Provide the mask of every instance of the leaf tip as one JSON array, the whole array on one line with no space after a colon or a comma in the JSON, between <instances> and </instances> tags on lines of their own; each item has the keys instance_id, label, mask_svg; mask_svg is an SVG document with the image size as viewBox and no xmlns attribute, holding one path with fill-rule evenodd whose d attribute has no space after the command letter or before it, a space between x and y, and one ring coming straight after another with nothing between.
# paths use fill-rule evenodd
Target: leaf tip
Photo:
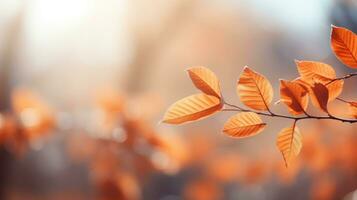
<instances>
[{"instance_id":1,"label":"leaf tip","mask_svg":"<svg viewBox=\"0 0 357 200\"><path fill-rule=\"evenodd\" d=\"M190 71L194 71L192 70L205 68L207 67L199 66L191 66L185 69L185 71L189 72Z\"/></svg>"},{"instance_id":2,"label":"leaf tip","mask_svg":"<svg viewBox=\"0 0 357 200\"><path fill-rule=\"evenodd\" d=\"M243 68L244 73L245 72L248 71L252 71L251 70L246 64Z\"/></svg>"},{"instance_id":3,"label":"leaf tip","mask_svg":"<svg viewBox=\"0 0 357 200\"><path fill-rule=\"evenodd\" d=\"M163 124L163 120L159 120L156 125L159 126Z\"/></svg>"},{"instance_id":4,"label":"leaf tip","mask_svg":"<svg viewBox=\"0 0 357 200\"><path fill-rule=\"evenodd\" d=\"M286 80L284 79L279 79L279 82L282 84L286 82Z\"/></svg>"},{"instance_id":5,"label":"leaf tip","mask_svg":"<svg viewBox=\"0 0 357 200\"><path fill-rule=\"evenodd\" d=\"M188 72L188 73L194 69L198 67L189 67L184 70L184 71Z\"/></svg>"}]
</instances>

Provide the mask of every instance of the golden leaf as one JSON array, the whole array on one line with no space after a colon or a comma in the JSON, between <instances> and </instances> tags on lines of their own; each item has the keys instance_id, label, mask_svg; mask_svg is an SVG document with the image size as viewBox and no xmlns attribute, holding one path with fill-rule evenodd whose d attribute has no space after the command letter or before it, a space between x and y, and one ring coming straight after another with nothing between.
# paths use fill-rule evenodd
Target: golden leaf
<instances>
[{"instance_id":1,"label":"golden leaf","mask_svg":"<svg viewBox=\"0 0 357 200\"><path fill-rule=\"evenodd\" d=\"M221 94L219 81L215 74L210 70L204 67L194 67L187 70L190 77L195 86L204 93L208 95L216 96L217 98L221 98Z\"/></svg>"},{"instance_id":2,"label":"golden leaf","mask_svg":"<svg viewBox=\"0 0 357 200\"><path fill-rule=\"evenodd\" d=\"M239 96L241 101L247 106L253 109L260 110L268 110L268 107L271 102L273 98L273 90L271 85L269 81L265 77L246 66L243 71L239 79L237 87L237 92Z\"/></svg>"},{"instance_id":3,"label":"golden leaf","mask_svg":"<svg viewBox=\"0 0 357 200\"><path fill-rule=\"evenodd\" d=\"M223 106L220 101L217 97L203 94L195 94L182 99L178 101L172 105L170 107L167 111L164 116L163 122L171 124L180 124L185 122L194 121L210 115L220 110Z\"/></svg>"},{"instance_id":4,"label":"golden leaf","mask_svg":"<svg viewBox=\"0 0 357 200\"><path fill-rule=\"evenodd\" d=\"M297 68L300 75L302 79L303 80L309 83L314 82L312 81L317 80L323 83L327 83L336 78L336 74L334 69L329 65L321 62L307 61L296 61Z\"/></svg>"},{"instance_id":5,"label":"golden leaf","mask_svg":"<svg viewBox=\"0 0 357 200\"><path fill-rule=\"evenodd\" d=\"M251 112L243 112L235 115L230 118L225 124L223 130L223 132L233 137L241 138L255 135L259 133L265 128L266 124L262 122L262 121L259 116L255 113Z\"/></svg>"},{"instance_id":6,"label":"golden leaf","mask_svg":"<svg viewBox=\"0 0 357 200\"><path fill-rule=\"evenodd\" d=\"M325 85L329 91L329 95L328 102L330 102L336 99L341 93L343 89L344 82L343 80L331 81L335 79L336 79L336 74L334 69L329 65L321 62L307 61L296 61L297 67L302 80L306 83L305 86L310 85L309 87L313 86L314 83L317 82L321 83ZM299 81L303 85L305 84Z\"/></svg>"},{"instance_id":7,"label":"golden leaf","mask_svg":"<svg viewBox=\"0 0 357 200\"><path fill-rule=\"evenodd\" d=\"M291 82L297 83L301 86L306 90L310 90L308 89L312 86L307 82L305 81L300 77L299 77L295 79Z\"/></svg>"},{"instance_id":8,"label":"golden leaf","mask_svg":"<svg viewBox=\"0 0 357 200\"><path fill-rule=\"evenodd\" d=\"M352 117L356 119L357 119L357 102L350 102L348 103L349 105L349 112Z\"/></svg>"},{"instance_id":9,"label":"golden leaf","mask_svg":"<svg viewBox=\"0 0 357 200\"><path fill-rule=\"evenodd\" d=\"M329 96L329 91L327 87L324 84L320 83L313 83L315 84L311 87L311 91L312 91L310 94L312 102L312 103L314 106L319 108L323 111L327 113L328 113L327 107Z\"/></svg>"},{"instance_id":10,"label":"golden leaf","mask_svg":"<svg viewBox=\"0 0 357 200\"><path fill-rule=\"evenodd\" d=\"M277 139L277 143L276 143L278 148L281 152L283 156L286 165L288 168L288 166L294 157L295 157L299 154L302 147L302 137L298 128L295 121L292 127L284 128L278 135Z\"/></svg>"},{"instance_id":11,"label":"golden leaf","mask_svg":"<svg viewBox=\"0 0 357 200\"><path fill-rule=\"evenodd\" d=\"M334 100L342 93L344 84L344 80L337 80L335 81L334 81L328 84L325 84L326 88L327 87L329 95L328 102L330 102Z\"/></svg>"},{"instance_id":12,"label":"golden leaf","mask_svg":"<svg viewBox=\"0 0 357 200\"><path fill-rule=\"evenodd\" d=\"M306 112L306 111L308 104L308 92L305 87L301 85L295 81L290 81L280 80L280 94L281 102L285 103L288 107L288 111L293 115L298 115Z\"/></svg>"},{"instance_id":13,"label":"golden leaf","mask_svg":"<svg viewBox=\"0 0 357 200\"><path fill-rule=\"evenodd\" d=\"M22 124L24 131L30 140L40 137L48 133L50 129L54 127L55 123L54 114L52 108L43 101L36 95L32 92L28 90L24 89L17 89L12 92L11 99L12 103L12 107L16 115L18 116L19 120Z\"/></svg>"},{"instance_id":14,"label":"golden leaf","mask_svg":"<svg viewBox=\"0 0 357 200\"><path fill-rule=\"evenodd\" d=\"M340 27L332 26L331 37L331 47L338 59L343 63L348 66L352 68L357 68L357 35L351 31L345 28Z\"/></svg>"},{"instance_id":15,"label":"golden leaf","mask_svg":"<svg viewBox=\"0 0 357 200\"><path fill-rule=\"evenodd\" d=\"M326 84L325 82L324 84L328 90L329 94L328 102L330 102L334 100L342 93L344 84L344 80L336 80L332 82L330 81L329 80ZM312 90L311 88L315 82L313 82L309 83L300 77L292 81L297 83L304 87L308 92L311 95L309 96L314 95ZM315 80L317 80L316 78Z\"/></svg>"}]
</instances>

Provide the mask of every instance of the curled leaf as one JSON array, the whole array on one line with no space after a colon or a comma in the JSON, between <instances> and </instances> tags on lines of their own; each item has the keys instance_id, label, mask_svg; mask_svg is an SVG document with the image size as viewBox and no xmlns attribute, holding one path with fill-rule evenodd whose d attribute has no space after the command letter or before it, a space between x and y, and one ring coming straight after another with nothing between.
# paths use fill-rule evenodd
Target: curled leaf
<instances>
[{"instance_id":1,"label":"curled leaf","mask_svg":"<svg viewBox=\"0 0 357 200\"><path fill-rule=\"evenodd\" d=\"M205 94L214 96L218 98L221 98L221 94L219 81L215 74L210 70L208 68L202 67L192 67L194 68L189 68L187 71L194 85Z\"/></svg>"},{"instance_id":2,"label":"curled leaf","mask_svg":"<svg viewBox=\"0 0 357 200\"><path fill-rule=\"evenodd\" d=\"M343 63L348 66L352 68L357 68L357 35L351 31L345 28L334 26L332 26L331 37L331 47L338 59Z\"/></svg>"},{"instance_id":3,"label":"curled leaf","mask_svg":"<svg viewBox=\"0 0 357 200\"><path fill-rule=\"evenodd\" d=\"M329 91L327 87L324 84L320 83L313 83L315 84L311 87L311 91L312 91L310 94L312 102L312 103L314 106L319 108L323 111L327 113L328 113L327 107L329 96Z\"/></svg>"},{"instance_id":4,"label":"curled leaf","mask_svg":"<svg viewBox=\"0 0 357 200\"><path fill-rule=\"evenodd\" d=\"M251 112L243 112L235 115L230 118L225 124L223 130L223 132L233 137L241 138L255 135L259 133L265 128L266 124L262 122L261 118L255 113Z\"/></svg>"},{"instance_id":5,"label":"curled leaf","mask_svg":"<svg viewBox=\"0 0 357 200\"><path fill-rule=\"evenodd\" d=\"M182 99L173 104L169 108L166 112L162 121L163 123L176 124L180 124L185 122L194 121L208 116L220 110L223 106L220 101L217 97L203 94L195 94Z\"/></svg>"},{"instance_id":6,"label":"curled leaf","mask_svg":"<svg viewBox=\"0 0 357 200\"><path fill-rule=\"evenodd\" d=\"M306 112L306 111L308 104L308 92L305 87L301 85L295 81L290 81L280 80L280 94L281 102L283 102L288 107L288 111L292 114L294 115L298 115Z\"/></svg>"},{"instance_id":7,"label":"curled leaf","mask_svg":"<svg viewBox=\"0 0 357 200\"><path fill-rule=\"evenodd\" d=\"M238 83L237 88L237 92L240 99L245 105L253 109L260 110L269 110L268 106L271 102L273 98L273 90L271 85L269 81L265 77L246 66L243 70L243 72L240 77Z\"/></svg>"},{"instance_id":8,"label":"curled leaf","mask_svg":"<svg viewBox=\"0 0 357 200\"><path fill-rule=\"evenodd\" d=\"M295 121L292 127L284 128L278 135L276 144L278 148L281 152L283 156L286 165L288 168L288 166L294 157L295 157L299 154L302 147L302 137L298 128Z\"/></svg>"}]
</instances>

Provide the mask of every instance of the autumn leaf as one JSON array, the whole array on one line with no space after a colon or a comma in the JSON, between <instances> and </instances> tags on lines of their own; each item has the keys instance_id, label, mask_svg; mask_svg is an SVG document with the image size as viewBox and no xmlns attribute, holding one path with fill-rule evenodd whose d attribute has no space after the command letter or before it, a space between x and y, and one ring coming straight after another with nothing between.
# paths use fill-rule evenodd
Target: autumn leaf
<instances>
[{"instance_id":1,"label":"autumn leaf","mask_svg":"<svg viewBox=\"0 0 357 200\"><path fill-rule=\"evenodd\" d=\"M165 114L162 122L172 124L180 124L185 122L194 121L208 116L220 110L223 106L220 101L217 97L204 94L196 94L187 97L178 101L169 107L169 108Z\"/></svg>"},{"instance_id":2,"label":"autumn leaf","mask_svg":"<svg viewBox=\"0 0 357 200\"><path fill-rule=\"evenodd\" d=\"M343 90L344 82L343 80L336 80L334 81L330 81L324 84L328 90L329 95L328 100L328 102L330 102L334 100L341 94ZM305 88L308 92L311 95L309 96L314 95L312 90L311 88L315 82L307 83L309 82L305 81L300 77L292 81L299 84Z\"/></svg>"},{"instance_id":3,"label":"autumn leaf","mask_svg":"<svg viewBox=\"0 0 357 200\"><path fill-rule=\"evenodd\" d=\"M329 65L321 62L307 61L296 61L297 68L300 75L301 79L309 83L314 82L312 81L317 80L323 83L327 83L336 78L336 74L334 69Z\"/></svg>"},{"instance_id":4,"label":"autumn leaf","mask_svg":"<svg viewBox=\"0 0 357 200\"><path fill-rule=\"evenodd\" d=\"M219 81L215 74L210 70L204 67L194 67L187 70L187 71L191 79L195 86L205 94L214 96L218 98L221 98L221 94Z\"/></svg>"},{"instance_id":5,"label":"autumn leaf","mask_svg":"<svg viewBox=\"0 0 357 200\"><path fill-rule=\"evenodd\" d=\"M330 102L334 100L342 93L344 84L344 80L337 80L332 82L331 82L327 84L324 84L328 90L329 95L328 100L328 102Z\"/></svg>"},{"instance_id":6,"label":"autumn leaf","mask_svg":"<svg viewBox=\"0 0 357 200\"><path fill-rule=\"evenodd\" d=\"M349 111L350 115L354 118L357 119L357 102L350 102L348 103L349 107Z\"/></svg>"},{"instance_id":7,"label":"autumn leaf","mask_svg":"<svg viewBox=\"0 0 357 200\"><path fill-rule=\"evenodd\" d=\"M281 152L283 156L286 166L288 167L293 158L297 156L299 154L302 147L302 137L298 128L296 125L296 122L294 122L293 126L286 128L283 129L278 135L277 139L277 143L276 143L278 148Z\"/></svg>"},{"instance_id":8,"label":"autumn leaf","mask_svg":"<svg viewBox=\"0 0 357 200\"><path fill-rule=\"evenodd\" d=\"M281 102L285 103L288 108L288 110L291 114L295 115L299 115L300 114L305 113L308 105L308 91L303 86L296 82L292 81L290 81L280 80L280 94Z\"/></svg>"},{"instance_id":9,"label":"autumn leaf","mask_svg":"<svg viewBox=\"0 0 357 200\"><path fill-rule=\"evenodd\" d=\"M329 65L321 62L307 61L296 61L297 66L301 79L301 80L305 82L305 86L310 84L310 88L315 82L319 82L324 84L327 88L329 91L329 97L328 101L330 102L336 99L341 93L343 89L344 81L342 80L335 80L336 78L336 73L334 69ZM303 82L298 82L301 83Z\"/></svg>"},{"instance_id":10,"label":"autumn leaf","mask_svg":"<svg viewBox=\"0 0 357 200\"><path fill-rule=\"evenodd\" d=\"M311 185L310 194L310 199L319 200L328 200L335 199L332 197L336 196L337 186L336 180L328 176L323 176L319 178Z\"/></svg>"},{"instance_id":11,"label":"autumn leaf","mask_svg":"<svg viewBox=\"0 0 357 200\"><path fill-rule=\"evenodd\" d=\"M338 59L343 63L348 66L352 68L357 68L357 35L351 31L345 28L334 26L332 26L331 37L331 47Z\"/></svg>"},{"instance_id":12,"label":"autumn leaf","mask_svg":"<svg viewBox=\"0 0 357 200\"><path fill-rule=\"evenodd\" d=\"M307 82L305 81L300 77L299 77L295 79L291 82L297 83L301 86L306 90L310 90L308 89L312 86Z\"/></svg>"},{"instance_id":13,"label":"autumn leaf","mask_svg":"<svg viewBox=\"0 0 357 200\"><path fill-rule=\"evenodd\" d=\"M262 122L260 118L256 113L252 112L243 112L235 115L230 118L225 124L223 130L223 132L233 137L241 138L255 135L259 133L265 128L266 124Z\"/></svg>"},{"instance_id":14,"label":"autumn leaf","mask_svg":"<svg viewBox=\"0 0 357 200\"><path fill-rule=\"evenodd\" d=\"M45 103L45 102L32 92L28 90L24 89L17 89L12 92L11 98L12 108L14 112L18 117L18 119L22 124L23 128L26 133L27 137L31 140L47 134L51 128L53 128L55 124L54 113L51 107Z\"/></svg>"},{"instance_id":15,"label":"autumn leaf","mask_svg":"<svg viewBox=\"0 0 357 200\"><path fill-rule=\"evenodd\" d=\"M246 66L243 70L243 72L240 77L238 83L237 88L237 92L239 96L241 101L247 106L253 109L260 110L269 110L268 106L271 102L273 98L273 90L271 85L269 81L265 77Z\"/></svg>"},{"instance_id":16,"label":"autumn leaf","mask_svg":"<svg viewBox=\"0 0 357 200\"><path fill-rule=\"evenodd\" d=\"M319 108L323 111L327 113L328 113L327 107L329 96L329 91L327 87L324 84L320 83L313 83L315 84L311 87L311 91L312 91L310 94L312 102L312 103L314 106Z\"/></svg>"}]
</instances>

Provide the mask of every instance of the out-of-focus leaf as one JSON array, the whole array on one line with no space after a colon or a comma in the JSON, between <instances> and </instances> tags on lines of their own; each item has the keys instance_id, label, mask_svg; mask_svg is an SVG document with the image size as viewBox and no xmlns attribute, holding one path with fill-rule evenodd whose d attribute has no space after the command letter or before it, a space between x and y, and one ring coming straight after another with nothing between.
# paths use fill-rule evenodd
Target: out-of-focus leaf
<instances>
[{"instance_id":1,"label":"out-of-focus leaf","mask_svg":"<svg viewBox=\"0 0 357 200\"><path fill-rule=\"evenodd\" d=\"M239 113L231 117L225 124L223 130L223 132L233 137L241 138L255 135L259 133L265 128L266 124L262 122L262 121L259 116L255 113L251 112L242 112L244 113Z\"/></svg>"},{"instance_id":2,"label":"out-of-focus leaf","mask_svg":"<svg viewBox=\"0 0 357 200\"><path fill-rule=\"evenodd\" d=\"M256 184L263 181L267 176L269 172L268 166L264 161L260 160L258 160L250 162L243 173L244 173L243 178L243 183L248 184Z\"/></svg>"},{"instance_id":3,"label":"out-of-focus leaf","mask_svg":"<svg viewBox=\"0 0 357 200\"><path fill-rule=\"evenodd\" d=\"M277 146L278 148L281 152L283 156L286 166L288 167L293 158L297 156L299 154L302 147L302 137L298 128L295 123L291 127L285 128L278 134L277 141Z\"/></svg>"},{"instance_id":4,"label":"out-of-focus leaf","mask_svg":"<svg viewBox=\"0 0 357 200\"><path fill-rule=\"evenodd\" d=\"M221 98L221 94L219 81L215 74L210 70L204 67L194 67L187 70L190 77L195 86L205 94L214 96L218 98Z\"/></svg>"},{"instance_id":5,"label":"out-of-focus leaf","mask_svg":"<svg viewBox=\"0 0 357 200\"><path fill-rule=\"evenodd\" d=\"M163 120L164 123L175 124L180 124L185 122L194 121L210 115L220 110L223 106L220 101L217 97L203 94L196 94L187 97L178 101L172 105L170 107L165 114Z\"/></svg>"},{"instance_id":6,"label":"out-of-focus leaf","mask_svg":"<svg viewBox=\"0 0 357 200\"><path fill-rule=\"evenodd\" d=\"M207 173L209 174L217 180L221 182L228 183L237 180L237 179L239 175L242 170L242 163L240 163L240 156L237 151L233 151L231 152L219 153L219 154L215 156L211 159L209 159L207 166Z\"/></svg>"},{"instance_id":7,"label":"out-of-focus leaf","mask_svg":"<svg viewBox=\"0 0 357 200\"><path fill-rule=\"evenodd\" d=\"M285 103L287 105L288 109L289 112L294 115L298 115L303 113L307 111L306 110L308 105L308 91L303 86L296 82L292 81L290 81L280 80L280 90L281 102Z\"/></svg>"},{"instance_id":8,"label":"out-of-focus leaf","mask_svg":"<svg viewBox=\"0 0 357 200\"><path fill-rule=\"evenodd\" d=\"M330 200L334 199L334 195L336 192L336 181L331 178L332 177L326 176L322 176L314 182L313 183L311 187L311 194L310 198L316 200Z\"/></svg>"},{"instance_id":9,"label":"out-of-focus leaf","mask_svg":"<svg viewBox=\"0 0 357 200\"><path fill-rule=\"evenodd\" d=\"M32 92L28 90L24 89L17 89L12 92L11 100L12 102L12 107L22 126L25 133L29 140L35 139L45 135L50 132L48 131L53 128L55 124L54 113L51 107L48 105Z\"/></svg>"},{"instance_id":10,"label":"out-of-focus leaf","mask_svg":"<svg viewBox=\"0 0 357 200\"><path fill-rule=\"evenodd\" d=\"M200 178L194 179L186 184L184 187L183 191L183 195L184 199L191 200L212 200L223 199L223 192L218 182L214 181L211 179L203 177L204 178Z\"/></svg>"},{"instance_id":11,"label":"out-of-focus leaf","mask_svg":"<svg viewBox=\"0 0 357 200\"><path fill-rule=\"evenodd\" d=\"M268 110L268 107L271 102L273 98L273 90L271 85L269 81L265 77L246 66L243 71L239 79L237 87L237 92L240 99L245 105L253 109L260 110Z\"/></svg>"},{"instance_id":12,"label":"out-of-focus leaf","mask_svg":"<svg viewBox=\"0 0 357 200\"><path fill-rule=\"evenodd\" d=\"M338 59L343 63L348 66L352 68L357 68L357 35L351 31L345 28L340 27L332 26L331 37L331 47Z\"/></svg>"}]
</instances>

